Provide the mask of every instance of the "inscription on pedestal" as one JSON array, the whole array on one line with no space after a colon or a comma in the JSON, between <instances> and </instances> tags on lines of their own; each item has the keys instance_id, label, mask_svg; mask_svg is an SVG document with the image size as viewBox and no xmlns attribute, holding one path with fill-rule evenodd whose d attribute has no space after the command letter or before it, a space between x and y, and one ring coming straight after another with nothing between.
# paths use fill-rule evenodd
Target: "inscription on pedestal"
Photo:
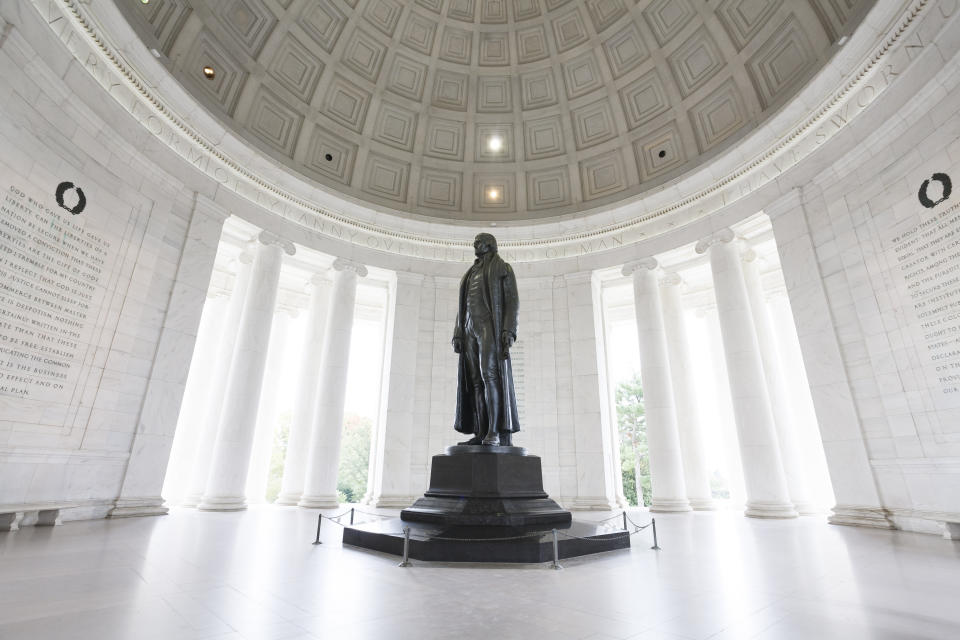
<instances>
[{"instance_id":1,"label":"inscription on pedestal","mask_svg":"<svg viewBox=\"0 0 960 640\"><path fill-rule=\"evenodd\" d=\"M51 208L45 198L28 195L27 189L9 184L0 201L0 395L55 402L68 402L76 387L90 328L102 296L101 277L106 267L111 248L109 241L90 230L81 218L76 218L66 211ZM71 203L67 210L76 209L80 203Z\"/></svg>"}]
</instances>

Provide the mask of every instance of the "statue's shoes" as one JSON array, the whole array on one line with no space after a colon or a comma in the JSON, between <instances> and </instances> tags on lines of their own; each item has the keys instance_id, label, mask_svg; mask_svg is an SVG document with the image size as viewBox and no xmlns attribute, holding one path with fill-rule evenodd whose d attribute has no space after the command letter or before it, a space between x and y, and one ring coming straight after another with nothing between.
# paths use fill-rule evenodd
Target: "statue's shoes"
<instances>
[{"instance_id":1,"label":"statue's shoes","mask_svg":"<svg viewBox=\"0 0 960 640\"><path fill-rule=\"evenodd\" d=\"M491 438L485 438L481 441L483 445L496 446L500 446L500 440L499 436Z\"/></svg>"},{"instance_id":2,"label":"statue's shoes","mask_svg":"<svg viewBox=\"0 0 960 640\"><path fill-rule=\"evenodd\" d=\"M459 442L458 445L479 445L483 444L483 440L480 436L476 436L464 442Z\"/></svg>"}]
</instances>

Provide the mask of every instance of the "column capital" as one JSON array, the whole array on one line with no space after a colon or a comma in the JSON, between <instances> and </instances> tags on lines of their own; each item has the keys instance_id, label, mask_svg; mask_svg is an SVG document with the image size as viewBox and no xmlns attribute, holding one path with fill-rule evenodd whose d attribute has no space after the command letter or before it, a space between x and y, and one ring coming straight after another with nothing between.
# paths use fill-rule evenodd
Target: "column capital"
<instances>
[{"instance_id":1,"label":"column capital","mask_svg":"<svg viewBox=\"0 0 960 640\"><path fill-rule=\"evenodd\" d=\"M337 257L332 266L335 271L353 271L360 277L366 277L368 272L366 267L362 264L355 261L340 257Z\"/></svg>"},{"instance_id":2,"label":"column capital","mask_svg":"<svg viewBox=\"0 0 960 640\"><path fill-rule=\"evenodd\" d=\"M804 198L803 187L798 187L793 188L776 200L764 207L763 212L772 219L776 218L795 209L802 207L804 202Z\"/></svg>"},{"instance_id":3,"label":"column capital","mask_svg":"<svg viewBox=\"0 0 960 640\"><path fill-rule=\"evenodd\" d=\"M717 244L724 244L732 242L737 237L733 230L728 227L721 229L702 239L696 244L695 249L697 254L705 254L709 248Z\"/></svg>"},{"instance_id":4,"label":"column capital","mask_svg":"<svg viewBox=\"0 0 960 640\"><path fill-rule=\"evenodd\" d=\"M757 262L759 264L758 260L759 256L755 250L746 245L741 255L741 259L747 263Z\"/></svg>"},{"instance_id":5,"label":"column capital","mask_svg":"<svg viewBox=\"0 0 960 640\"><path fill-rule=\"evenodd\" d=\"M249 249L245 249L237 256L236 260L238 264L242 264L249 265L253 263L254 259L254 255Z\"/></svg>"},{"instance_id":6,"label":"column capital","mask_svg":"<svg viewBox=\"0 0 960 640\"><path fill-rule=\"evenodd\" d=\"M642 269L653 271L659 268L659 263L654 257L649 257L627 263L623 266L621 271L622 275L627 276L633 275Z\"/></svg>"},{"instance_id":7,"label":"column capital","mask_svg":"<svg viewBox=\"0 0 960 640\"><path fill-rule=\"evenodd\" d=\"M230 213L222 208L207 197L197 192L193 192L193 207L194 213L199 213L219 222L222 224L226 219L230 217Z\"/></svg>"},{"instance_id":8,"label":"column capital","mask_svg":"<svg viewBox=\"0 0 960 640\"><path fill-rule=\"evenodd\" d=\"M667 272L660 278L659 283L661 287L667 287L680 286L686 283L684 280L677 272Z\"/></svg>"},{"instance_id":9,"label":"column capital","mask_svg":"<svg viewBox=\"0 0 960 640\"><path fill-rule=\"evenodd\" d=\"M257 235L256 239L261 245L266 246L277 245L288 255L293 256L296 252L295 246L290 242L268 231L264 230Z\"/></svg>"}]
</instances>

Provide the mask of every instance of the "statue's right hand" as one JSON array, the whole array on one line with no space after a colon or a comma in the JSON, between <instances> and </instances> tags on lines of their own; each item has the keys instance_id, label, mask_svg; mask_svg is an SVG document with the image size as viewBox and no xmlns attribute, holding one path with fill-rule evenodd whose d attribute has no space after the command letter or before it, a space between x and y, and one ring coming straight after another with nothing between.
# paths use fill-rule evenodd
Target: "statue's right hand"
<instances>
[{"instance_id":1,"label":"statue's right hand","mask_svg":"<svg viewBox=\"0 0 960 640\"><path fill-rule=\"evenodd\" d=\"M452 340L452 344L454 352L458 354L462 353L463 347L463 343L462 338L458 337L454 337Z\"/></svg>"}]
</instances>

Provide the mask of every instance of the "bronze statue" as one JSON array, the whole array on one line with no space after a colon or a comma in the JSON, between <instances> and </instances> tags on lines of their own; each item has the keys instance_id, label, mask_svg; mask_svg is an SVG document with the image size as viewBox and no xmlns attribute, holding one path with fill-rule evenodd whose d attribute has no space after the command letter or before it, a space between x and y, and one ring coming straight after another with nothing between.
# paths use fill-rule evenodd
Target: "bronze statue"
<instances>
[{"instance_id":1,"label":"bronze statue","mask_svg":"<svg viewBox=\"0 0 960 640\"><path fill-rule=\"evenodd\" d=\"M516 281L512 268L498 255L496 239L489 233L479 233L474 242L476 260L461 280L459 294L459 308L452 344L459 357L457 404L454 428L460 432L474 435L462 445L490 445L512 446L512 433L520 430L509 351L516 340L519 304Z\"/></svg>"}]
</instances>

